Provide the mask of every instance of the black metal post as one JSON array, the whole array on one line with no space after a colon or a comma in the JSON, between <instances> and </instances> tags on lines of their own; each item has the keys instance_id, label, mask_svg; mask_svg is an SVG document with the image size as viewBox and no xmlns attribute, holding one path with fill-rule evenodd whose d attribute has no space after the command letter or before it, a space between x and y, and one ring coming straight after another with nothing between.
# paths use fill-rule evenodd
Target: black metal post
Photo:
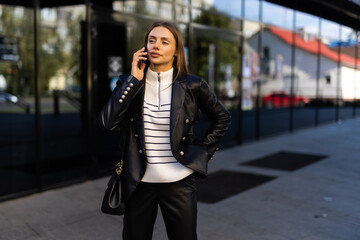
<instances>
[{"instance_id":1,"label":"black metal post","mask_svg":"<svg viewBox=\"0 0 360 240\"><path fill-rule=\"evenodd\" d=\"M191 72L195 70L194 69L193 65L194 61L193 62L194 55L193 50L194 52L194 45L193 47L194 41L193 42L194 36L194 32L192 24L192 17L191 10L192 0L189 0L188 10L189 14L188 34L188 43L189 53L188 64Z\"/></svg>"},{"instance_id":2,"label":"black metal post","mask_svg":"<svg viewBox=\"0 0 360 240\"><path fill-rule=\"evenodd\" d=\"M92 105L93 107L93 101L92 77L97 78L96 74L92 74L92 12L92 0L85 0L86 14L86 72L85 76L86 76L85 86L86 90L86 111L85 115L87 120L86 123L86 139L87 153L89 157L89 170L88 175L91 179L96 176L97 160L94 154L95 146L94 147L95 135L95 118L94 120Z\"/></svg>"},{"instance_id":3,"label":"black metal post","mask_svg":"<svg viewBox=\"0 0 360 240\"><path fill-rule=\"evenodd\" d=\"M320 96L320 91L319 87L320 83L321 57L321 18L319 18L319 32L318 41L317 60L317 69L316 88L316 92L315 111L315 126L318 126L319 122L319 112Z\"/></svg>"},{"instance_id":4,"label":"black metal post","mask_svg":"<svg viewBox=\"0 0 360 240\"><path fill-rule=\"evenodd\" d=\"M340 94L341 70L341 35L342 29L340 25L339 32L339 38L338 53L337 70L337 76L336 93L336 104L335 109L336 107L335 114L335 121L338 121L339 119L339 112L340 98Z\"/></svg>"},{"instance_id":5,"label":"black metal post","mask_svg":"<svg viewBox=\"0 0 360 240\"><path fill-rule=\"evenodd\" d=\"M290 93L290 98L289 117L289 131L291 132L293 131L294 113L294 92L295 72L295 58L296 42L295 44L296 38L296 12L297 11L293 10L293 32L292 36L291 55L291 66Z\"/></svg>"},{"instance_id":6,"label":"black metal post","mask_svg":"<svg viewBox=\"0 0 360 240\"><path fill-rule=\"evenodd\" d=\"M261 70L262 70L260 66L260 69L260 70L256 80L257 93L256 98L256 123L255 128L256 126L255 133L255 139L258 140L260 139L260 97L261 89L260 91L261 85L261 77L262 79ZM263 31L262 18L262 8L263 0L260 0L259 3L259 23L260 25L258 43L257 49L259 61L259 63L261 67L262 53L262 35Z\"/></svg>"},{"instance_id":7,"label":"black metal post","mask_svg":"<svg viewBox=\"0 0 360 240\"><path fill-rule=\"evenodd\" d=\"M53 90L53 105L54 115L59 115L59 96L60 98L59 90Z\"/></svg>"},{"instance_id":8,"label":"black metal post","mask_svg":"<svg viewBox=\"0 0 360 240\"><path fill-rule=\"evenodd\" d=\"M357 81L357 77L358 63L357 65L358 59L358 49L359 35L359 31L356 31L356 37L355 54L355 64L354 83L354 93L353 108L352 115L355 119L356 115L356 107L358 103L357 102L356 93L357 95L357 87L360 87L356 85Z\"/></svg>"},{"instance_id":9,"label":"black metal post","mask_svg":"<svg viewBox=\"0 0 360 240\"><path fill-rule=\"evenodd\" d=\"M40 24L40 0L33 0L34 26L34 67L35 101L35 151L36 171L37 187L39 191L42 191L41 170L41 125L40 92L39 66L39 55L40 57L39 48L39 43L40 35L39 37L40 31L39 32Z\"/></svg>"},{"instance_id":10,"label":"black metal post","mask_svg":"<svg viewBox=\"0 0 360 240\"><path fill-rule=\"evenodd\" d=\"M237 140L238 144L242 145L243 141L242 131L243 125L243 114L242 105L243 89L242 84L243 86L243 53L245 37L244 36L244 26L245 12L244 7L245 9L245 3L244 5L245 0L242 0L241 3L242 8L241 13L241 22L240 29L241 33L239 47L239 53L240 59L239 63L240 67L239 76L239 95L238 110L237 108L238 114L238 120L237 125L238 123Z\"/></svg>"}]
</instances>

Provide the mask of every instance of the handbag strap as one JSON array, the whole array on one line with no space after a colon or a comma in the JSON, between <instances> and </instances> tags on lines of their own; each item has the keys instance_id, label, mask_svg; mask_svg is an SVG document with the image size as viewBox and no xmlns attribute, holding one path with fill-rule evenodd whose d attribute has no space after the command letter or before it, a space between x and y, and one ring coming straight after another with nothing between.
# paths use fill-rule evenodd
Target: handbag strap
<instances>
[{"instance_id":1,"label":"handbag strap","mask_svg":"<svg viewBox=\"0 0 360 240\"><path fill-rule=\"evenodd\" d=\"M121 161L117 163L115 167L115 171L117 175L120 175L123 169L123 160L121 160Z\"/></svg>"}]
</instances>

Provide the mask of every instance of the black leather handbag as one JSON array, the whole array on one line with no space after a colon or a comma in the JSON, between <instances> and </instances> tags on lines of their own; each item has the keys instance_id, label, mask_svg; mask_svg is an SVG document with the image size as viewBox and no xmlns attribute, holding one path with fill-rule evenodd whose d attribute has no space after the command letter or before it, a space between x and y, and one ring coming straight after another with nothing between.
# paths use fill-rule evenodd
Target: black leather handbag
<instances>
[{"instance_id":1,"label":"black leather handbag","mask_svg":"<svg viewBox=\"0 0 360 240\"><path fill-rule=\"evenodd\" d=\"M123 215L125 211L125 206L123 197L123 193L121 181L121 175L123 168L124 160L123 162L125 151L127 148L128 142L128 138L130 126L130 117L125 117L123 121L119 124L122 126L121 134L119 134L120 141L119 142L119 159L121 159L110 171L111 176L106 187L101 206L101 211L106 214L117 215Z\"/></svg>"},{"instance_id":2,"label":"black leather handbag","mask_svg":"<svg viewBox=\"0 0 360 240\"><path fill-rule=\"evenodd\" d=\"M101 207L101 211L106 214L117 215L123 215L125 211L125 205L122 199L121 175L123 164L123 160L122 160L113 168L112 169L112 174L106 188Z\"/></svg>"}]
</instances>

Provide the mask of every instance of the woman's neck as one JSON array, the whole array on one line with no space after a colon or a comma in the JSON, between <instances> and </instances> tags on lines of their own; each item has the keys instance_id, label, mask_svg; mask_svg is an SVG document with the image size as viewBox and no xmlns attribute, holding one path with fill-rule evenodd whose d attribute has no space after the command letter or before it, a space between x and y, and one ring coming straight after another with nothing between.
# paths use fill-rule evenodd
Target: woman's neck
<instances>
[{"instance_id":1,"label":"woman's neck","mask_svg":"<svg viewBox=\"0 0 360 240\"><path fill-rule=\"evenodd\" d=\"M161 65L156 65L151 63L150 66L149 66L152 71L157 72L165 72L170 70L173 66L171 65L165 65L167 66Z\"/></svg>"}]
</instances>

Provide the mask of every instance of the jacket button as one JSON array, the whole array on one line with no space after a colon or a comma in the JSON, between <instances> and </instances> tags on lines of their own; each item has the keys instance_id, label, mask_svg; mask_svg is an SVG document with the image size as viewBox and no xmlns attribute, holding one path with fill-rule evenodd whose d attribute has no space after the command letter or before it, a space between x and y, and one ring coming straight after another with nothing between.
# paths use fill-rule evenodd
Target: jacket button
<instances>
[{"instance_id":1,"label":"jacket button","mask_svg":"<svg viewBox=\"0 0 360 240\"><path fill-rule=\"evenodd\" d=\"M124 91L124 95L127 95L128 93L128 91Z\"/></svg>"},{"instance_id":2,"label":"jacket button","mask_svg":"<svg viewBox=\"0 0 360 240\"><path fill-rule=\"evenodd\" d=\"M135 134L135 137L139 137L139 135L137 134Z\"/></svg>"},{"instance_id":3,"label":"jacket button","mask_svg":"<svg viewBox=\"0 0 360 240\"><path fill-rule=\"evenodd\" d=\"M187 119L186 118L185 123L189 123L189 119Z\"/></svg>"},{"instance_id":4,"label":"jacket button","mask_svg":"<svg viewBox=\"0 0 360 240\"><path fill-rule=\"evenodd\" d=\"M132 123L134 119L133 118L132 116L130 119L130 120Z\"/></svg>"},{"instance_id":5,"label":"jacket button","mask_svg":"<svg viewBox=\"0 0 360 240\"><path fill-rule=\"evenodd\" d=\"M186 139L185 135L183 138L182 136L182 141L185 141Z\"/></svg>"},{"instance_id":6,"label":"jacket button","mask_svg":"<svg viewBox=\"0 0 360 240\"><path fill-rule=\"evenodd\" d=\"M127 87L126 90L129 91L132 89L129 87Z\"/></svg>"},{"instance_id":7,"label":"jacket button","mask_svg":"<svg viewBox=\"0 0 360 240\"><path fill-rule=\"evenodd\" d=\"M184 152L182 151L180 151L180 156L183 156L184 154Z\"/></svg>"},{"instance_id":8,"label":"jacket button","mask_svg":"<svg viewBox=\"0 0 360 240\"><path fill-rule=\"evenodd\" d=\"M132 87L133 87L133 83L130 83L129 86Z\"/></svg>"},{"instance_id":9,"label":"jacket button","mask_svg":"<svg viewBox=\"0 0 360 240\"><path fill-rule=\"evenodd\" d=\"M119 99L119 103L122 103L123 101L123 99Z\"/></svg>"},{"instance_id":10,"label":"jacket button","mask_svg":"<svg viewBox=\"0 0 360 240\"><path fill-rule=\"evenodd\" d=\"M127 96L123 95L121 97L122 99L126 99L124 98Z\"/></svg>"},{"instance_id":11,"label":"jacket button","mask_svg":"<svg viewBox=\"0 0 360 240\"><path fill-rule=\"evenodd\" d=\"M144 152L140 149L139 152L141 154Z\"/></svg>"}]
</instances>

